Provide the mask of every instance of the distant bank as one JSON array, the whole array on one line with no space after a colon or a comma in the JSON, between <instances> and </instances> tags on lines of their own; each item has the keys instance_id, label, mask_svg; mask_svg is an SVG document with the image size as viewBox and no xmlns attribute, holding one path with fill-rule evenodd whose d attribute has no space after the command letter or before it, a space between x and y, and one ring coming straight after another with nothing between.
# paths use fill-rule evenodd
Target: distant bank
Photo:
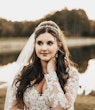
<instances>
[{"instance_id":1,"label":"distant bank","mask_svg":"<svg viewBox=\"0 0 95 110\"><path fill-rule=\"evenodd\" d=\"M82 46L86 46L95 45L95 38L80 38L74 39L76 38L72 39L73 38L69 39L66 39L67 44L69 47Z\"/></svg>"},{"instance_id":2,"label":"distant bank","mask_svg":"<svg viewBox=\"0 0 95 110\"><path fill-rule=\"evenodd\" d=\"M21 40L21 37L19 41L19 39L15 40L17 39L13 40L15 39L8 40L10 39L6 40L0 40L0 53L6 53L10 52L21 51L27 41L27 39L22 38ZM70 47L85 46L95 45L95 38L76 38L78 39L72 38L68 38L67 37L66 42L69 48Z\"/></svg>"}]
</instances>

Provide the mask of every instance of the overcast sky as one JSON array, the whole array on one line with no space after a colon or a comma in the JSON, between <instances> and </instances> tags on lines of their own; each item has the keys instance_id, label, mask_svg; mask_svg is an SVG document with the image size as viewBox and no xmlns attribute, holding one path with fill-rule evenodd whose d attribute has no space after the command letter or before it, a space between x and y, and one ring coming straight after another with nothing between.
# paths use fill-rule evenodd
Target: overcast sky
<instances>
[{"instance_id":1,"label":"overcast sky","mask_svg":"<svg viewBox=\"0 0 95 110\"><path fill-rule=\"evenodd\" d=\"M0 17L3 18L7 19L8 20L16 21L31 20L35 20L41 18L45 15L51 12L52 12L63 9L66 7L70 10L73 9L78 9L80 8L84 10L89 18L90 19L95 19L95 0L0 0Z\"/></svg>"}]
</instances>

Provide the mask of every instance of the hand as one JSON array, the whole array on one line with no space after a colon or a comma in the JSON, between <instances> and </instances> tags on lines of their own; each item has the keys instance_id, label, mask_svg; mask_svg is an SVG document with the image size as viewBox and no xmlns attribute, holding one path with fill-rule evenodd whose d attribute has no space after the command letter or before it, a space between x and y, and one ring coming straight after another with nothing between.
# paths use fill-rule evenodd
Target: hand
<instances>
[{"instance_id":1,"label":"hand","mask_svg":"<svg viewBox=\"0 0 95 110\"><path fill-rule=\"evenodd\" d=\"M50 73L55 71L56 69L56 61L55 57L53 58L51 58L48 63L47 66L47 72Z\"/></svg>"}]
</instances>

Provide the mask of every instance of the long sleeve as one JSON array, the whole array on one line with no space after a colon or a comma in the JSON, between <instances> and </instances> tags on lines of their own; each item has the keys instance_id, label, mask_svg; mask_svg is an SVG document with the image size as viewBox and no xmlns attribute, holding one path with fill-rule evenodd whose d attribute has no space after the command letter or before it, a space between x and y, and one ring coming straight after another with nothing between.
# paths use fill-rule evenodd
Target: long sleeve
<instances>
[{"instance_id":1,"label":"long sleeve","mask_svg":"<svg viewBox=\"0 0 95 110\"><path fill-rule=\"evenodd\" d=\"M77 71L75 71L77 70L73 68L73 69L71 68L69 72L69 79L68 79L66 84L65 85L65 89L66 91L65 95L62 89L58 80L58 78L56 74L56 72L48 73L46 76L45 74L45 78L47 83L47 89L49 90L48 95L49 95L49 99L52 109L53 110L74 110L71 108L73 108L75 100L77 95L78 85L79 80Z\"/></svg>"},{"instance_id":2,"label":"long sleeve","mask_svg":"<svg viewBox=\"0 0 95 110\"><path fill-rule=\"evenodd\" d=\"M19 75L23 67L23 64L19 64L18 62L15 62L12 68L12 71L9 72L13 75L10 76L10 80L9 80L7 89L5 102L4 109L5 110L21 110L19 109L15 106L14 106L16 103L16 93L17 89L14 82L14 84L12 83L16 80L14 79L18 76L16 75ZM12 86L12 84L13 84L13 85Z\"/></svg>"},{"instance_id":3,"label":"long sleeve","mask_svg":"<svg viewBox=\"0 0 95 110\"><path fill-rule=\"evenodd\" d=\"M17 89L15 85L14 83L14 85L9 87L8 89L11 89L9 90L10 92L8 94L7 98L8 102L7 100L7 106L6 104L4 110L21 110L23 109L19 109L16 105L16 93Z\"/></svg>"}]
</instances>

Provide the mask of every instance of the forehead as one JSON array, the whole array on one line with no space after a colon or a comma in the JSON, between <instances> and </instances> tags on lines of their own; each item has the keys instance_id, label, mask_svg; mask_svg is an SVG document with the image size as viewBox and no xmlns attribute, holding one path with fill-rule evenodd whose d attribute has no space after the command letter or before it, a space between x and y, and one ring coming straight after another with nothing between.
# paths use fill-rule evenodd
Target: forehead
<instances>
[{"instance_id":1,"label":"forehead","mask_svg":"<svg viewBox=\"0 0 95 110\"><path fill-rule=\"evenodd\" d=\"M56 39L54 36L49 33L42 33L44 34L40 34L36 39L37 41L40 40L45 41L43 40L48 40L49 41L50 40L55 41Z\"/></svg>"}]
</instances>

